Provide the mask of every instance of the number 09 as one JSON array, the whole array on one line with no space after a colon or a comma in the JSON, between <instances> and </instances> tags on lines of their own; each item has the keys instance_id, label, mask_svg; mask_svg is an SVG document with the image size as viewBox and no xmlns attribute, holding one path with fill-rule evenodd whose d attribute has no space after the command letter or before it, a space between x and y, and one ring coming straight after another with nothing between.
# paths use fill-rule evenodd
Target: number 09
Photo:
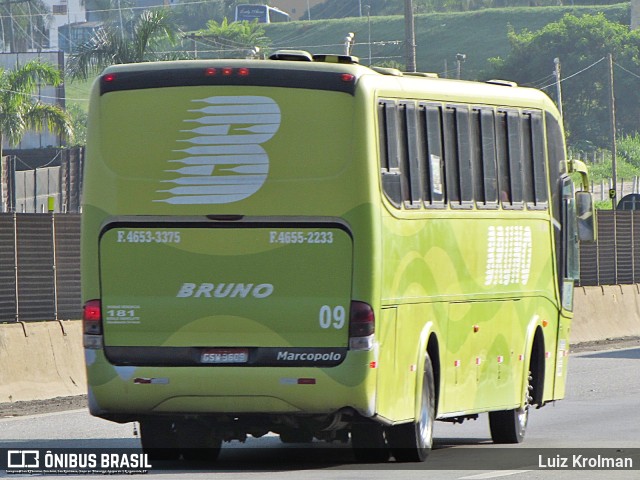
<instances>
[{"instance_id":1,"label":"number 09","mask_svg":"<svg viewBox=\"0 0 640 480\"><path fill-rule=\"evenodd\" d=\"M319 317L319 324L322 329L327 329L332 327L336 329L340 329L344 327L346 318L346 314L344 306L337 306L333 308L328 305L324 305L320 308Z\"/></svg>"}]
</instances>

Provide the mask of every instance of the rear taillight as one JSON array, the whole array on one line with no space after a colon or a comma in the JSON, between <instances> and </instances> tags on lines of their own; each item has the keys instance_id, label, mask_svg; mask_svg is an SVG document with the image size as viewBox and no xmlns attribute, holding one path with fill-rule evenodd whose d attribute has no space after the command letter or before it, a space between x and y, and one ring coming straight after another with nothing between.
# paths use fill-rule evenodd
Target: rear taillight
<instances>
[{"instance_id":1,"label":"rear taillight","mask_svg":"<svg viewBox=\"0 0 640 480\"><path fill-rule=\"evenodd\" d=\"M85 348L102 348L102 328L101 305L100 300L91 300L86 302L83 309L83 322L84 344Z\"/></svg>"},{"instance_id":2,"label":"rear taillight","mask_svg":"<svg viewBox=\"0 0 640 480\"><path fill-rule=\"evenodd\" d=\"M208 77L213 77L221 75L227 77L233 76L242 77L246 77L250 76L250 69L245 67L235 68L229 67L225 67L218 69L213 67L209 67L204 69L204 75Z\"/></svg>"},{"instance_id":3,"label":"rear taillight","mask_svg":"<svg viewBox=\"0 0 640 480\"><path fill-rule=\"evenodd\" d=\"M369 350L373 348L374 335L375 329L375 315L371 306L364 302L356 301L352 301L350 306L349 329L349 347L353 350Z\"/></svg>"}]
</instances>

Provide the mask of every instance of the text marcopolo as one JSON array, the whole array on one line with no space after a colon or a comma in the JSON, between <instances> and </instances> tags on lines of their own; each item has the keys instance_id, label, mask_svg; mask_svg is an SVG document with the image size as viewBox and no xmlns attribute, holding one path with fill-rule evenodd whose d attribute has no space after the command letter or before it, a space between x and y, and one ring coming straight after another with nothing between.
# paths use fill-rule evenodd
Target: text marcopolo
<instances>
[{"instance_id":1,"label":"text marcopolo","mask_svg":"<svg viewBox=\"0 0 640 480\"><path fill-rule=\"evenodd\" d=\"M277 355L277 361L311 361L315 362L322 361L338 361L342 359L342 354L337 352L296 352L280 351Z\"/></svg>"}]
</instances>

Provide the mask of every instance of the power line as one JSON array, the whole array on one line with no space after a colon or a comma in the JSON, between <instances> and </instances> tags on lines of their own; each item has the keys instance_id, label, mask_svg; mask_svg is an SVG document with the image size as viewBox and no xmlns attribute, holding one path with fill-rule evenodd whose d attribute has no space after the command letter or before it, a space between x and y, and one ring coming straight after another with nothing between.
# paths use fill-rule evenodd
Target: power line
<instances>
[{"instance_id":1,"label":"power line","mask_svg":"<svg viewBox=\"0 0 640 480\"><path fill-rule=\"evenodd\" d=\"M548 80L549 79L554 77L553 73L550 74L531 82L524 83L521 85L536 88L541 88L538 86L545 84Z\"/></svg>"},{"instance_id":2,"label":"power line","mask_svg":"<svg viewBox=\"0 0 640 480\"><path fill-rule=\"evenodd\" d=\"M606 59L606 57L602 57L602 58L581 70L575 73L560 80L560 84L561 83L574 77L588 70ZM555 85L559 82L554 82L542 87L539 88L543 90L545 89Z\"/></svg>"},{"instance_id":3,"label":"power line","mask_svg":"<svg viewBox=\"0 0 640 480\"><path fill-rule=\"evenodd\" d=\"M621 65L615 62L614 61L614 65L615 65L624 71L633 76L639 79L640 79L640 75L634 73L627 69Z\"/></svg>"}]
</instances>

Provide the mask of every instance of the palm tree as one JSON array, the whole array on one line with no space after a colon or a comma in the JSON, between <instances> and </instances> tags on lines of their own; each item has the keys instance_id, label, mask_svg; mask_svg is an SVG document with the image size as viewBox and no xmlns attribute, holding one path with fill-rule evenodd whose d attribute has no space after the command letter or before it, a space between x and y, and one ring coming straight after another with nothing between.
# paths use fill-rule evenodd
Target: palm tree
<instances>
[{"instance_id":1,"label":"palm tree","mask_svg":"<svg viewBox=\"0 0 640 480\"><path fill-rule=\"evenodd\" d=\"M6 70L0 67L0 159L2 155L2 144L5 139L12 145L17 145L29 129L39 130L47 127L51 132L68 137L72 134L72 130L70 118L64 110L57 106L43 103L33 98L39 84L58 86L61 82L60 72L53 66L35 59L13 70Z\"/></svg>"},{"instance_id":2,"label":"palm tree","mask_svg":"<svg viewBox=\"0 0 640 480\"><path fill-rule=\"evenodd\" d=\"M163 54L158 54L153 50L165 39L175 43L175 30L169 19L169 13L164 10L146 10L133 19L131 27L121 29L117 23L111 23L98 30L90 40L78 47L76 51L70 55L67 66L67 70L71 77L84 79L112 64L135 63L161 59Z\"/></svg>"}]
</instances>

